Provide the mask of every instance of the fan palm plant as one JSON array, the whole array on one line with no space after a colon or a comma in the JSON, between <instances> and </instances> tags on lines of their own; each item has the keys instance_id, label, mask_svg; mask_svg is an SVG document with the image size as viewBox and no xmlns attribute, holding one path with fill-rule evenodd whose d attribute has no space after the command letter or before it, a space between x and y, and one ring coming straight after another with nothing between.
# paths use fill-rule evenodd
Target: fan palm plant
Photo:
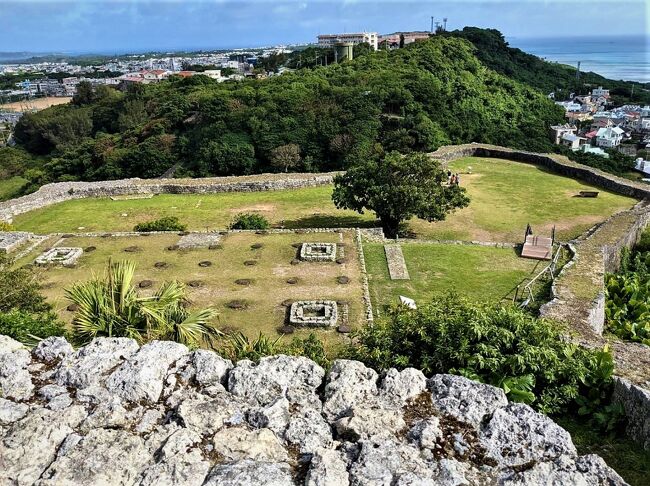
<instances>
[{"instance_id":1,"label":"fan palm plant","mask_svg":"<svg viewBox=\"0 0 650 486\"><path fill-rule=\"evenodd\" d=\"M154 295L146 297L139 296L133 284L136 265L133 261L109 262L105 275L101 278L95 277L89 281L77 283L65 291L68 299L78 306L73 322L73 336L81 345L97 337L130 337L141 343L156 339L171 340L196 348L203 342L213 345L213 339L222 334L210 321L217 314L214 309L208 308L191 312L187 310L189 302L185 296L185 288L182 283L175 281L163 283Z\"/></svg>"}]
</instances>

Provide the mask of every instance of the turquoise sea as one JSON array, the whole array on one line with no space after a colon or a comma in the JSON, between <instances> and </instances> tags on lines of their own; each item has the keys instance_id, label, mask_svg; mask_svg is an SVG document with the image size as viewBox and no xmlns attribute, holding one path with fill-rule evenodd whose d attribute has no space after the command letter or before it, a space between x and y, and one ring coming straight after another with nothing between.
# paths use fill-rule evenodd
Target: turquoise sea
<instances>
[{"instance_id":1,"label":"turquoise sea","mask_svg":"<svg viewBox=\"0 0 650 486\"><path fill-rule=\"evenodd\" d=\"M507 38L508 43L512 46L550 61L554 61L574 66L581 60L581 71L592 71L611 79L633 80L643 82L650 82L650 36L638 36L614 37L600 36L602 37L542 38Z\"/></svg>"}]
</instances>

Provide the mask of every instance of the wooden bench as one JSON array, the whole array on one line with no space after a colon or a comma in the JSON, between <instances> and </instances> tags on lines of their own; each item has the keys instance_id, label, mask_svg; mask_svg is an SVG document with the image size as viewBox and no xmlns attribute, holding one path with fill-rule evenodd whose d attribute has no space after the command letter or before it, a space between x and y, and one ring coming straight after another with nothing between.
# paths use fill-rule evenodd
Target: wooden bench
<instances>
[{"instance_id":1,"label":"wooden bench","mask_svg":"<svg viewBox=\"0 0 650 486\"><path fill-rule=\"evenodd\" d=\"M594 198L598 197L599 191L580 191L579 193L579 197L588 198Z\"/></svg>"}]
</instances>

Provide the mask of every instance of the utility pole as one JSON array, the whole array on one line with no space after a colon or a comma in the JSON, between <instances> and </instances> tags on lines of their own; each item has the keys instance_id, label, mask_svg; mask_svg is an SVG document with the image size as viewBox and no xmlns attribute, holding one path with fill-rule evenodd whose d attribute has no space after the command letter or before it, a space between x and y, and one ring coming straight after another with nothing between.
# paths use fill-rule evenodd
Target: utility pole
<instances>
[{"instance_id":1,"label":"utility pole","mask_svg":"<svg viewBox=\"0 0 650 486\"><path fill-rule=\"evenodd\" d=\"M444 25L443 30L446 31L447 29L447 22L448 18L444 17L446 18L443 18Z\"/></svg>"},{"instance_id":2,"label":"utility pole","mask_svg":"<svg viewBox=\"0 0 650 486\"><path fill-rule=\"evenodd\" d=\"M431 22L430 33L434 34L434 16L431 16Z\"/></svg>"}]
</instances>

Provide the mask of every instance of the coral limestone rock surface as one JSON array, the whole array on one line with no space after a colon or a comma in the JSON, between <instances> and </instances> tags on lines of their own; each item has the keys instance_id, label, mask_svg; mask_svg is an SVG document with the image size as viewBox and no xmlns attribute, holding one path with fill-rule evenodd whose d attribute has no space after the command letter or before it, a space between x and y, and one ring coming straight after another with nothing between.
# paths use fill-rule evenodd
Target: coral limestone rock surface
<instances>
[{"instance_id":1,"label":"coral limestone rock surface","mask_svg":"<svg viewBox=\"0 0 650 486\"><path fill-rule=\"evenodd\" d=\"M579 456L567 431L525 405L508 403L500 390L454 375L437 375L427 380L418 369L390 370L381 374L356 361L336 360L328 373L308 358L279 355L235 364L207 350L192 351L176 343L152 342L141 347L131 339L100 338L75 351L63 338L50 338L30 351L13 340L0 336L0 485L174 485L265 486L412 485L510 484L517 485L576 484L625 485L624 481L597 456Z\"/></svg>"}]
</instances>

